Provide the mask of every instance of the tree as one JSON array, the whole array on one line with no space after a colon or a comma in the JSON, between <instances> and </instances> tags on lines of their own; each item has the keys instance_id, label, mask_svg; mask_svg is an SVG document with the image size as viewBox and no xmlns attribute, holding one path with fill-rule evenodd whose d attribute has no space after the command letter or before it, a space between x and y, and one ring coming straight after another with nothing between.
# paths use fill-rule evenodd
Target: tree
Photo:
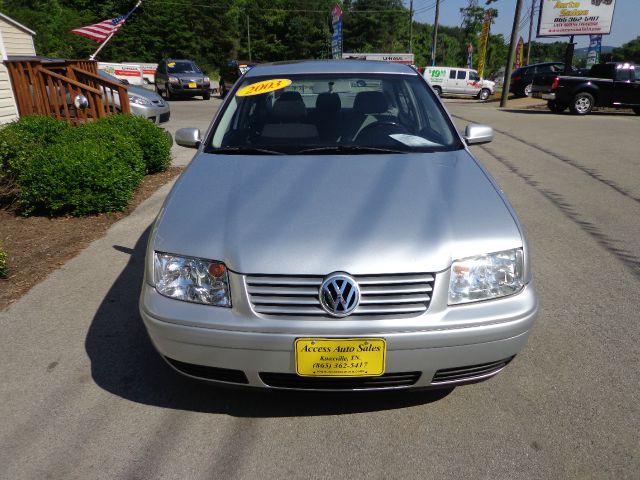
<instances>
[{"instance_id":1,"label":"tree","mask_svg":"<svg viewBox=\"0 0 640 480\"><path fill-rule=\"evenodd\" d=\"M616 48L615 47L611 53L611 56L614 61L626 61L635 63L640 64L640 35L633 40L624 44L620 47Z\"/></svg>"}]
</instances>

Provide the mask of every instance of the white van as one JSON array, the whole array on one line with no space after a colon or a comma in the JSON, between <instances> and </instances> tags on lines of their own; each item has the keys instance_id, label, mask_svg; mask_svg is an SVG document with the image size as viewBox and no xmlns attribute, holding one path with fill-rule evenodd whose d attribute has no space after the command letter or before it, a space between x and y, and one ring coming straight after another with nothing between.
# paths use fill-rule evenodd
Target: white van
<instances>
[{"instance_id":1,"label":"white van","mask_svg":"<svg viewBox=\"0 0 640 480\"><path fill-rule=\"evenodd\" d=\"M157 68L157 63L124 63L98 62L97 66L98 70L102 70L111 75L119 79L128 81L132 85L146 85L154 83L154 75Z\"/></svg>"},{"instance_id":2,"label":"white van","mask_svg":"<svg viewBox=\"0 0 640 480\"><path fill-rule=\"evenodd\" d=\"M494 91L495 82L487 80L481 79L476 70L466 68L429 66L424 69L424 77L438 95L447 94L464 95L468 95L476 97L481 100L487 100Z\"/></svg>"}]
</instances>

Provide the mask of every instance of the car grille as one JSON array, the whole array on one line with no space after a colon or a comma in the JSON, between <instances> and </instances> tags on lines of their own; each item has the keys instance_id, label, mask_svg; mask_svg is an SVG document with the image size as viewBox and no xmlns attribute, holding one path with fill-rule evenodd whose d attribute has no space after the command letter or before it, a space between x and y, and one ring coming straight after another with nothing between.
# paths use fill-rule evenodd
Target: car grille
<instances>
[{"instance_id":1,"label":"car grille","mask_svg":"<svg viewBox=\"0 0 640 480\"><path fill-rule=\"evenodd\" d=\"M350 315L361 316L382 316L415 315L425 312L429 306L435 277L431 273L417 274L378 275L354 276L361 290L361 300L356 310ZM279 316L321 316L333 318L321 308L319 300L319 289L323 281L323 277L317 276L259 276L254 275L245 277L249 299L255 311L261 314Z\"/></svg>"},{"instance_id":2,"label":"car grille","mask_svg":"<svg viewBox=\"0 0 640 480\"><path fill-rule=\"evenodd\" d=\"M442 369L437 371L432 380L432 385L454 383L462 383L476 380L480 380L486 377L492 376L500 372L514 357L509 358L493 362L483 364L461 367Z\"/></svg>"},{"instance_id":3,"label":"car grille","mask_svg":"<svg viewBox=\"0 0 640 480\"><path fill-rule=\"evenodd\" d=\"M267 373L261 372L259 375L262 381L268 386L280 388L320 390L351 390L384 389L407 387L414 385L421 376L421 372L388 373L381 376L373 377L338 378L318 377L302 377L294 374L274 373Z\"/></svg>"}]
</instances>

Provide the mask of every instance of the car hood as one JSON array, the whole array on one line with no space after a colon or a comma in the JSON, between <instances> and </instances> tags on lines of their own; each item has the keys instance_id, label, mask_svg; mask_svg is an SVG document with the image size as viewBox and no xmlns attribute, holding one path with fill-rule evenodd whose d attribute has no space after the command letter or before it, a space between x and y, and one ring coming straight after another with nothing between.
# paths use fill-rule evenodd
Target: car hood
<instances>
[{"instance_id":1,"label":"car hood","mask_svg":"<svg viewBox=\"0 0 640 480\"><path fill-rule=\"evenodd\" d=\"M198 154L176 183L157 220L150 244L154 250L223 261L232 271L257 274L299 274L322 275L337 271L357 274L436 272L449 268L453 259L519 247L523 244L519 226L505 200L467 150L453 152L389 155L253 156Z\"/></svg>"},{"instance_id":2,"label":"car hood","mask_svg":"<svg viewBox=\"0 0 640 480\"><path fill-rule=\"evenodd\" d=\"M128 88L128 93L135 96L142 97L150 101L155 102L160 102L162 105L164 102L158 94L153 91L140 87L129 85Z\"/></svg>"},{"instance_id":3,"label":"car hood","mask_svg":"<svg viewBox=\"0 0 640 480\"><path fill-rule=\"evenodd\" d=\"M200 81L202 81L205 75L202 73L170 73L169 76L178 78L182 81L188 81L192 79Z\"/></svg>"}]
</instances>

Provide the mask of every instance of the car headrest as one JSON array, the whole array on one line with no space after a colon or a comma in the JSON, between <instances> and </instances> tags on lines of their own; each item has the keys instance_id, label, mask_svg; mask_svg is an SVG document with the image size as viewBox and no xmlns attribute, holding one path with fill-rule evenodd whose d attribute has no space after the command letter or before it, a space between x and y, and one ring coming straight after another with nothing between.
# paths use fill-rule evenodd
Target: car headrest
<instances>
[{"instance_id":1,"label":"car headrest","mask_svg":"<svg viewBox=\"0 0 640 480\"><path fill-rule=\"evenodd\" d=\"M388 108L387 100L382 92L374 91L368 91L364 92L360 92L355 96L353 109L358 112L364 114L377 114L387 112Z\"/></svg>"},{"instance_id":2,"label":"car headrest","mask_svg":"<svg viewBox=\"0 0 640 480\"><path fill-rule=\"evenodd\" d=\"M276 100L273 106L273 116L279 120L289 121L304 119L306 116L306 110L304 102L299 92L292 91L290 92L283 92Z\"/></svg>"},{"instance_id":3,"label":"car headrest","mask_svg":"<svg viewBox=\"0 0 640 480\"><path fill-rule=\"evenodd\" d=\"M318 95L316 101L316 110L320 112L327 113L336 113L340 111L341 107L341 101L339 95L336 93L325 92Z\"/></svg>"}]
</instances>

